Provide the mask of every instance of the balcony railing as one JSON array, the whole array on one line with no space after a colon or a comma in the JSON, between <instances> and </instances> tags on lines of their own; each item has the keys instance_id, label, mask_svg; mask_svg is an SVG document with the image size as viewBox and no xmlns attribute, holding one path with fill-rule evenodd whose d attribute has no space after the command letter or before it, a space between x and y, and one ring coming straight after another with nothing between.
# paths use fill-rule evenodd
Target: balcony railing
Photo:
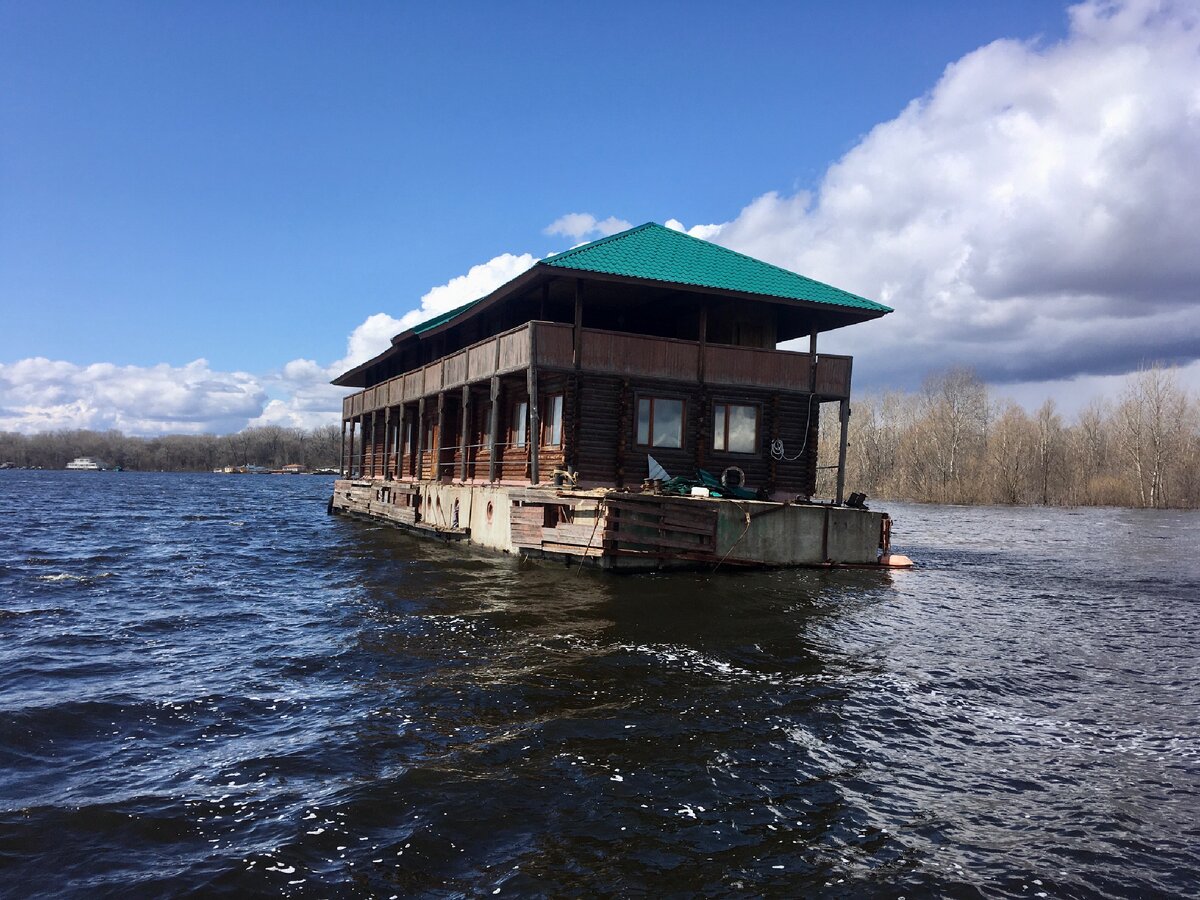
<instances>
[{"instance_id":1,"label":"balcony railing","mask_svg":"<svg viewBox=\"0 0 1200 900\"><path fill-rule=\"evenodd\" d=\"M594 329L582 329L580 369L585 372L680 380L693 380L716 386L749 386L808 392L811 381L815 393L828 400L849 398L852 357L818 354L814 373L809 353L712 344ZM344 398L343 419L348 419L388 407L416 401L467 384L525 370L533 362L540 370L574 370L574 337L572 325L544 322L531 322L472 345L426 365Z\"/></svg>"}]
</instances>

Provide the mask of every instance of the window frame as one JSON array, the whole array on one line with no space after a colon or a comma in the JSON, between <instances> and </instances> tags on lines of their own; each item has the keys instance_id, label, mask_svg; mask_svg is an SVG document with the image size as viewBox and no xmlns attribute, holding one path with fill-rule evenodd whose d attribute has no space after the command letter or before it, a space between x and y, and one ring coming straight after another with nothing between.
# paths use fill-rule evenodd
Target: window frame
<instances>
[{"instance_id":1,"label":"window frame","mask_svg":"<svg viewBox=\"0 0 1200 900\"><path fill-rule=\"evenodd\" d=\"M541 420L539 439L541 447L557 449L562 447L563 443L565 408L565 392L557 391L543 395L542 400L542 408L546 410L547 415ZM557 400L557 421L550 415L553 402ZM558 440L552 440L553 431L557 424Z\"/></svg>"},{"instance_id":2,"label":"window frame","mask_svg":"<svg viewBox=\"0 0 1200 900\"><path fill-rule=\"evenodd\" d=\"M634 441L634 447L661 450L685 449L687 444L688 404L688 398L684 395L665 393L638 392L635 396L635 411L633 419ZM654 408L656 400L666 400L680 403L680 441L678 445L654 445ZM648 426L647 443L641 443L640 438L640 408L643 400L649 401L650 407Z\"/></svg>"},{"instance_id":3,"label":"window frame","mask_svg":"<svg viewBox=\"0 0 1200 900\"><path fill-rule=\"evenodd\" d=\"M762 407L760 403L717 399L713 400L713 431L712 452L742 456L752 456L759 454L761 432L762 412ZM753 449L745 451L728 449L730 432L729 425L730 420L729 411L731 407L739 407L753 409L755 414ZM717 436L716 419L717 409L723 406L725 410L723 426L724 447L717 446Z\"/></svg>"},{"instance_id":4,"label":"window frame","mask_svg":"<svg viewBox=\"0 0 1200 900\"><path fill-rule=\"evenodd\" d=\"M528 399L515 401L509 421L508 446L515 448L526 449L529 444L528 438L529 406Z\"/></svg>"}]
</instances>

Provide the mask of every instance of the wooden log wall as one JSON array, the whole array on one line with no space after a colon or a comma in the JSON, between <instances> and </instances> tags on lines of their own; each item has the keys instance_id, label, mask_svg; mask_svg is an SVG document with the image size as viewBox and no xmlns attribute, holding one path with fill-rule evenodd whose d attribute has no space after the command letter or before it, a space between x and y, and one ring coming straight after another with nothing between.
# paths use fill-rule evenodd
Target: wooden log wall
<instances>
[{"instance_id":1,"label":"wooden log wall","mask_svg":"<svg viewBox=\"0 0 1200 900\"><path fill-rule=\"evenodd\" d=\"M743 469L748 487L808 496L815 491L817 438L819 431L819 404L809 394L743 387L734 389L709 387L691 382L653 381L583 374L578 393L578 411L572 410L570 416L579 418L578 443L571 451L583 482L635 487L648 475L646 455L651 455L673 476L693 477L698 467L718 476L728 465ZM683 447L678 448L637 446L636 439L638 397L674 397L685 400ZM759 407L758 450L751 455L713 450L713 405L724 402ZM783 440L785 459L777 461L771 458L771 442L776 439Z\"/></svg>"}]
</instances>

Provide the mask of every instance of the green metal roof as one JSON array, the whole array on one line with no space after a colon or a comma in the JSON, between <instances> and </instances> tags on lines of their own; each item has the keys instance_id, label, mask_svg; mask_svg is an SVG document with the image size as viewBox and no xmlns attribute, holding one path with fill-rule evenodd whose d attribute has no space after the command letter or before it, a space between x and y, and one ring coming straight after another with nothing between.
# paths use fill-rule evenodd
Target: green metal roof
<instances>
[{"instance_id":1,"label":"green metal roof","mask_svg":"<svg viewBox=\"0 0 1200 900\"><path fill-rule=\"evenodd\" d=\"M880 312L892 312L891 308L726 248L651 222L543 259L539 265L719 289Z\"/></svg>"},{"instance_id":2,"label":"green metal roof","mask_svg":"<svg viewBox=\"0 0 1200 900\"><path fill-rule=\"evenodd\" d=\"M484 298L479 298L463 305L441 314L433 318L424 321L414 326L411 330L414 334L420 334L432 329L449 321L455 318L480 302Z\"/></svg>"}]
</instances>

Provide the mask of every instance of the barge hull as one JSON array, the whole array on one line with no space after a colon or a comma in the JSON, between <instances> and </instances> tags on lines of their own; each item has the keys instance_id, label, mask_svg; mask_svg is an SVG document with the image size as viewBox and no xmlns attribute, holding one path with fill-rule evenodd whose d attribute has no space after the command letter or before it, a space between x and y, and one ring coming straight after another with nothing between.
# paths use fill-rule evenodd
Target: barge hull
<instances>
[{"instance_id":1,"label":"barge hull","mask_svg":"<svg viewBox=\"0 0 1200 900\"><path fill-rule=\"evenodd\" d=\"M637 571L725 566L750 567L857 566L874 565L887 549L887 515L881 512L841 506L674 496L609 490L573 491L551 487L372 479L336 480L329 511L379 521L425 537L463 541L486 550L615 570Z\"/></svg>"}]
</instances>

